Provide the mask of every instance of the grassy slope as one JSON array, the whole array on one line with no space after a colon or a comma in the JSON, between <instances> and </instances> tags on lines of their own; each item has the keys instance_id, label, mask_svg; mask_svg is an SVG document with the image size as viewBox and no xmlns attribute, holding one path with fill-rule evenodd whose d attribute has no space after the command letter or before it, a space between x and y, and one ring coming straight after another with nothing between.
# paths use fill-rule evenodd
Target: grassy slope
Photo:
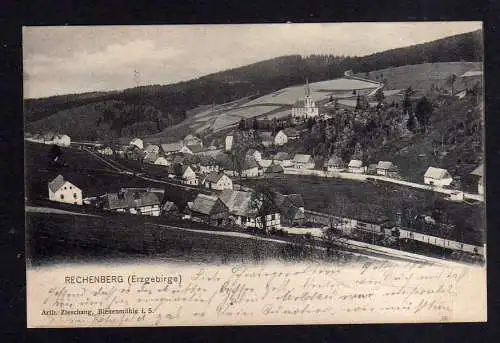
<instances>
[{"instance_id":1,"label":"grassy slope","mask_svg":"<svg viewBox=\"0 0 500 343\"><path fill-rule=\"evenodd\" d=\"M378 81L387 80L385 89L405 89L410 86L414 89L429 90L433 84L450 90L450 86L446 85L446 79L452 74L459 76L469 70L481 68L482 63L478 62L447 62L443 63L428 63L413 65L409 65L393 68L389 68L363 73L356 74L356 76L370 79ZM455 85L455 89L461 89L461 83L459 79Z\"/></svg>"}]
</instances>

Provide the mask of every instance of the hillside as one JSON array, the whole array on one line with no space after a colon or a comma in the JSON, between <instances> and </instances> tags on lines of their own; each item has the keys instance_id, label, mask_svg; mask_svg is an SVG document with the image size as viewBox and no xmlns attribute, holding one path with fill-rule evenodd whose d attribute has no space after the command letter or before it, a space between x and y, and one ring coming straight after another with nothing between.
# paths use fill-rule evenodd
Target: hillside
<instances>
[{"instance_id":1,"label":"hillside","mask_svg":"<svg viewBox=\"0 0 500 343\"><path fill-rule=\"evenodd\" d=\"M137 135L153 135L182 122L187 115L188 111L200 105L223 104L247 97L257 98L294 85L300 90L304 79L308 78L311 83L342 77L344 71L350 69L361 73L412 64L457 61L482 61L481 32L477 31L405 48L396 49L361 57L344 57L329 55L315 55L304 57L298 55L284 56L213 74L189 81L168 85L157 85L134 88L121 91L58 96L42 99L25 99L24 104L24 112L28 131L48 130L67 133L75 139L94 139L94 135L88 133L97 127L98 135L104 135L108 137L127 137ZM260 100L259 104L251 103L251 115L263 115L268 109L277 113L284 111L280 107L284 103L264 103ZM67 125L68 117L78 117L78 126ZM226 119L212 124L217 128L222 128L228 123ZM230 121L241 115L237 113L229 115ZM276 106L271 109L267 106Z\"/></svg>"},{"instance_id":2,"label":"hillside","mask_svg":"<svg viewBox=\"0 0 500 343\"><path fill-rule=\"evenodd\" d=\"M465 86L459 76L470 70L482 70L482 62L462 62L428 63L413 65L408 65L392 68L388 68L362 73L355 74L356 76L370 79L376 81L385 83L385 89L392 90L406 89L410 86L414 89L429 91L437 87L449 90L451 86L447 83L447 79L454 74L458 77L455 85L455 89L463 89Z\"/></svg>"}]
</instances>

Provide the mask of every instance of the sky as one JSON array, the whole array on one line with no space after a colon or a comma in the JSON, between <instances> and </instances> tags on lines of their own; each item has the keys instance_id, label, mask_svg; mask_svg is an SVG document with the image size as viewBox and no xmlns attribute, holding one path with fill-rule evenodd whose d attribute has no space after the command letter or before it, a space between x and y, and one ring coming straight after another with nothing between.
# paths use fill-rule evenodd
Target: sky
<instances>
[{"instance_id":1,"label":"sky","mask_svg":"<svg viewBox=\"0 0 500 343\"><path fill-rule=\"evenodd\" d=\"M312 54L329 54L351 56L361 56L389 49L413 45L480 29L481 22L423 22L417 23L347 23L311 24L208 25L132 26L83 26L23 27L23 70L25 98L36 98L56 95L100 91L121 90L139 85L168 84L191 79L212 73L284 55L298 54L306 56Z\"/></svg>"}]
</instances>

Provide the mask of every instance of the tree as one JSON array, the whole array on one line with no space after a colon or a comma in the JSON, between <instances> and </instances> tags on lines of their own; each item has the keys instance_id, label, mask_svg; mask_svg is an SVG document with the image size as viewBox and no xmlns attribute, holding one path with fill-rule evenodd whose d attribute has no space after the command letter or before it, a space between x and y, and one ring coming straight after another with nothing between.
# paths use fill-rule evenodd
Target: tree
<instances>
[{"instance_id":1,"label":"tree","mask_svg":"<svg viewBox=\"0 0 500 343\"><path fill-rule=\"evenodd\" d=\"M419 124L423 129L425 131L430 121L430 117L431 117L433 111L433 107L431 102L424 96L424 97L420 98L417 103L415 109L415 115L417 119Z\"/></svg>"},{"instance_id":2,"label":"tree","mask_svg":"<svg viewBox=\"0 0 500 343\"><path fill-rule=\"evenodd\" d=\"M257 119L258 118L254 118L253 123L253 128L254 130L258 130L259 126Z\"/></svg>"},{"instance_id":3,"label":"tree","mask_svg":"<svg viewBox=\"0 0 500 343\"><path fill-rule=\"evenodd\" d=\"M380 104L384 101L385 97L382 88L378 88L375 94L374 95L375 100Z\"/></svg>"},{"instance_id":4,"label":"tree","mask_svg":"<svg viewBox=\"0 0 500 343\"><path fill-rule=\"evenodd\" d=\"M407 129L412 132L416 131L417 125L414 115L410 113L408 116L407 125Z\"/></svg>"},{"instance_id":5,"label":"tree","mask_svg":"<svg viewBox=\"0 0 500 343\"><path fill-rule=\"evenodd\" d=\"M178 178L181 179L183 175L183 169L181 164L179 163L175 163L173 166L174 175Z\"/></svg>"},{"instance_id":6,"label":"tree","mask_svg":"<svg viewBox=\"0 0 500 343\"><path fill-rule=\"evenodd\" d=\"M229 154L231 161L233 170L238 174L241 179L242 175L242 174L246 156L246 153L244 147L239 145L234 147L233 147L230 153Z\"/></svg>"},{"instance_id":7,"label":"tree","mask_svg":"<svg viewBox=\"0 0 500 343\"><path fill-rule=\"evenodd\" d=\"M62 156L62 152L59 146L54 144L55 145L52 145L50 149L49 154L50 163L58 164L61 163Z\"/></svg>"},{"instance_id":8,"label":"tree","mask_svg":"<svg viewBox=\"0 0 500 343\"><path fill-rule=\"evenodd\" d=\"M242 131L246 130L246 123L245 119L242 118L239 122L238 126L238 130Z\"/></svg>"},{"instance_id":9,"label":"tree","mask_svg":"<svg viewBox=\"0 0 500 343\"><path fill-rule=\"evenodd\" d=\"M414 95L415 92L413 90L411 86L410 86L405 90L404 95L404 96L402 104L404 112L407 113L411 112L411 107L412 105L411 100L411 96Z\"/></svg>"},{"instance_id":10,"label":"tree","mask_svg":"<svg viewBox=\"0 0 500 343\"><path fill-rule=\"evenodd\" d=\"M452 96L455 92L454 91L454 85L456 81L457 77L454 73L447 78L447 84L451 86L451 94Z\"/></svg>"},{"instance_id":11,"label":"tree","mask_svg":"<svg viewBox=\"0 0 500 343\"><path fill-rule=\"evenodd\" d=\"M267 216L275 213L277 206L275 202L275 198L274 193L270 188L265 185L257 185L254 189L250 202L250 208L256 215L256 221L260 223L264 232L268 234L267 222L266 218Z\"/></svg>"}]
</instances>

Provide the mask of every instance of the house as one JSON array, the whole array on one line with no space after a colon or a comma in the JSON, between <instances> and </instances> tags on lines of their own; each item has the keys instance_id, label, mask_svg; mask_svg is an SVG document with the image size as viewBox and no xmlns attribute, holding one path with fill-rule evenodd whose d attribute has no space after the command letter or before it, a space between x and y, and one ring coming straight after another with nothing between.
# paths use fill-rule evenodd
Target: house
<instances>
[{"instance_id":1,"label":"house","mask_svg":"<svg viewBox=\"0 0 500 343\"><path fill-rule=\"evenodd\" d=\"M202 144L193 144L189 145L186 145L185 148L189 149L189 152L186 153L195 154L199 154L203 153L203 148ZM181 151L182 153L182 148Z\"/></svg>"},{"instance_id":2,"label":"house","mask_svg":"<svg viewBox=\"0 0 500 343\"><path fill-rule=\"evenodd\" d=\"M227 175L222 172L213 172L209 174L208 174L203 181L203 186L209 189L218 190L233 189L233 185L232 181Z\"/></svg>"},{"instance_id":3,"label":"house","mask_svg":"<svg viewBox=\"0 0 500 343\"><path fill-rule=\"evenodd\" d=\"M441 187L445 186L449 186L453 181L453 179L447 170L439 168L431 167L429 167L425 173L424 176L424 184L436 186Z\"/></svg>"},{"instance_id":4,"label":"house","mask_svg":"<svg viewBox=\"0 0 500 343\"><path fill-rule=\"evenodd\" d=\"M281 146L287 143L288 142L288 138L284 131L285 130L280 130L276 135L274 138L274 144L277 146Z\"/></svg>"},{"instance_id":5,"label":"house","mask_svg":"<svg viewBox=\"0 0 500 343\"><path fill-rule=\"evenodd\" d=\"M153 164L163 166L170 166L171 164L171 162L164 157L162 156L158 157L157 157Z\"/></svg>"},{"instance_id":6,"label":"house","mask_svg":"<svg viewBox=\"0 0 500 343\"><path fill-rule=\"evenodd\" d=\"M262 159L262 155L258 150L254 149L250 149L246 152L246 156L252 157L254 158L256 162L260 162Z\"/></svg>"},{"instance_id":7,"label":"house","mask_svg":"<svg viewBox=\"0 0 500 343\"><path fill-rule=\"evenodd\" d=\"M239 172L241 169L241 177L252 177L259 176L259 166L255 160L252 156L246 156L242 162L241 167L235 165L229 156L226 155L220 158L219 161L221 167L226 174L230 176L240 176Z\"/></svg>"},{"instance_id":8,"label":"house","mask_svg":"<svg viewBox=\"0 0 500 343\"><path fill-rule=\"evenodd\" d=\"M161 211L160 207L161 201L159 193L153 192L146 189L130 189L124 188L116 193L108 193L100 197L101 199L101 206L104 210L117 212L152 216L159 216Z\"/></svg>"},{"instance_id":9,"label":"house","mask_svg":"<svg viewBox=\"0 0 500 343\"><path fill-rule=\"evenodd\" d=\"M299 100L293 105L292 110L292 116L295 120L300 119L305 119L319 116L319 110L315 103L312 99L310 94L310 90L308 80L306 80L305 89L305 95L304 100Z\"/></svg>"},{"instance_id":10,"label":"house","mask_svg":"<svg viewBox=\"0 0 500 343\"><path fill-rule=\"evenodd\" d=\"M280 193L275 193L275 202L280 212L281 223L288 226L297 225L302 225L306 220L304 202L302 196L299 194L294 194L284 195Z\"/></svg>"},{"instance_id":11,"label":"house","mask_svg":"<svg viewBox=\"0 0 500 343\"><path fill-rule=\"evenodd\" d=\"M265 147L269 147L273 145L274 141L272 132L266 131L264 131L259 133L259 137L262 145Z\"/></svg>"},{"instance_id":12,"label":"house","mask_svg":"<svg viewBox=\"0 0 500 343\"><path fill-rule=\"evenodd\" d=\"M477 176L478 178L478 194L483 195L484 193L484 165L482 164L479 166L471 172L471 175Z\"/></svg>"},{"instance_id":13,"label":"house","mask_svg":"<svg viewBox=\"0 0 500 343\"><path fill-rule=\"evenodd\" d=\"M377 165L376 172L379 175L387 176L389 171L391 170L395 167L392 162L388 161L379 161Z\"/></svg>"},{"instance_id":14,"label":"house","mask_svg":"<svg viewBox=\"0 0 500 343\"><path fill-rule=\"evenodd\" d=\"M185 165L181 167L182 173L181 179L187 184L190 185L198 185L198 178L191 166L187 166Z\"/></svg>"},{"instance_id":15,"label":"house","mask_svg":"<svg viewBox=\"0 0 500 343\"><path fill-rule=\"evenodd\" d=\"M233 139L234 139L232 135L227 135L225 139L225 151L231 151L233 143Z\"/></svg>"},{"instance_id":16,"label":"house","mask_svg":"<svg viewBox=\"0 0 500 343\"><path fill-rule=\"evenodd\" d=\"M273 162L273 160L271 159L266 159L262 158L262 159L258 161L258 164L261 169L264 169L270 167Z\"/></svg>"},{"instance_id":17,"label":"house","mask_svg":"<svg viewBox=\"0 0 500 343\"><path fill-rule=\"evenodd\" d=\"M181 143L177 142L175 143L161 144L161 148L164 154L167 155L173 154L178 152L182 149L183 145Z\"/></svg>"},{"instance_id":18,"label":"house","mask_svg":"<svg viewBox=\"0 0 500 343\"><path fill-rule=\"evenodd\" d=\"M350 173L354 173L361 174L365 172L365 167L363 166L363 162L360 160L351 160L348 165L348 170Z\"/></svg>"},{"instance_id":19,"label":"house","mask_svg":"<svg viewBox=\"0 0 500 343\"><path fill-rule=\"evenodd\" d=\"M271 165L264 170L264 173L269 174L279 174L284 173L284 170L282 166L278 164L273 162Z\"/></svg>"},{"instance_id":20,"label":"house","mask_svg":"<svg viewBox=\"0 0 500 343\"><path fill-rule=\"evenodd\" d=\"M284 134L287 136L288 140L288 141L293 140L295 140L299 138L300 136L299 131L296 129L292 127L287 128L283 129Z\"/></svg>"},{"instance_id":21,"label":"house","mask_svg":"<svg viewBox=\"0 0 500 343\"><path fill-rule=\"evenodd\" d=\"M45 133L44 135L43 133L42 139L43 137L43 142L46 144L53 144L54 140L54 134L52 133Z\"/></svg>"},{"instance_id":22,"label":"house","mask_svg":"<svg viewBox=\"0 0 500 343\"><path fill-rule=\"evenodd\" d=\"M82 190L73 184L68 181L66 181L62 175L58 175L55 179L48 183L49 199L50 201L54 201L64 203L82 205L83 201L82 196Z\"/></svg>"},{"instance_id":23,"label":"house","mask_svg":"<svg viewBox=\"0 0 500 343\"><path fill-rule=\"evenodd\" d=\"M53 143L60 146L66 147L70 146L71 142L71 140L69 136L65 134L58 134L60 135L55 135L53 139Z\"/></svg>"},{"instance_id":24,"label":"house","mask_svg":"<svg viewBox=\"0 0 500 343\"><path fill-rule=\"evenodd\" d=\"M298 139L299 137L299 132L294 128L286 128L284 129L279 131L276 135L274 139L274 144L278 146L284 145L285 144L289 141Z\"/></svg>"},{"instance_id":25,"label":"house","mask_svg":"<svg viewBox=\"0 0 500 343\"><path fill-rule=\"evenodd\" d=\"M192 155L193 153L193 152L189 147L184 145L185 146L182 146L178 152L181 153L185 154L189 154Z\"/></svg>"},{"instance_id":26,"label":"house","mask_svg":"<svg viewBox=\"0 0 500 343\"><path fill-rule=\"evenodd\" d=\"M295 154L293 161L293 164L294 168L301 169L313 169L314 167L314 161L311 155L303 154Z\"/></svg>"},{"instance_id":27,"label":"house","mask_svg":"<svg viewBox=\"0 0 500 343\"><path fill-rule=\"evenodd\" d=\"M345 170L345 164L341 158L337 156L332 156L334 157L330 157L325 164L327 171L332 172L339 172Z\"/></svg>"},{"instance_id":28,"label":"house","mask_svg":"<svg viewBox=\"0 0 500 343\"><path fill-rule=\"evenodd\" d=\"M376 175L377 173L377 168L378 164L374 163L376 164L369 164L366 170L366 173L372 175Z\"/></svg>"},{"instance_id":29,"label":"house","mask_svg":"<svg viewBox=\"0 0 500 343\"><path fill-rule=\"evenodd\" d=\"M203 174L207 174L213 172L218 172L220 169L219 165L218 165L216 160L213 158L205 156L201 156L199 164L199 168L201 173Z\"/></svg>"},{"instance_id":30,"label":"house","mask_svg":"<svg viewBox=\"0 0 500 343\"><path fill-rule=\"evenodd\" d=\"M267 211L269 213L265 215L259 215L259 207L258 202L253 199L253 193L251 192L230 190L223 190L219 197L229 210L230 215L234 220L235 224L244 227L264 229L268 230L273 228L277 229L281 227L280 215L278 209L272 205Z\"/></svg>"},{"instance_id":31,"label":"house","mask_svg":"<svg viewBox=\"0 0 500 343\"><path fill-rule=\"evenodd\" d=\"M273 158L275 162L275 163L279 164L283 167L291 167L293 166L293 162L289 154L285 152L279 152L275 154Z\"/></svg>"},{"instance_id":32,"label":"house","mask_svg":"<svg viewBox=\"0 0 500 343\"><path fill-rule=\"evenodd\" d=\"M154 154L159 155L161 151L161 147L158 145L150 144L145 147L144 152L147 154Z\"/></svg>"},{"instance_id":33,"label":"house","mask_svg":"<svg viewBox=\"0 0 500 343\"><path fill-rule=\"evenodd\" d=\"M112 156L113 154L114 153L112 148L108 146L108 147L103 148L98 150L99 153L106 156Z\"/></svg>"},{"instance_id":34,"label":"house","mask_svg":"<svg viewBox=\"0 0 500 343\"><path fill-rule=\"evenodd\" d=\"M148 153L144 158L143 160L145 163L154 164L155 162L159 157L157 153Z\"/></svg>"},{"instance_id":35,"label":"house","mask_svg":"<svg viewBox=\"0 0 500 343\"><path fill-rule=\"evenodd\" d=\"M192 134L188 134L183 140L183 144L187 146L193 145L197 145L201 146L202 149L203 145L203 142L201 138L195 136Z\"/></svg>"},{"instance_id":36,"label":"house","mask_svg":"<svg viewBox=\"0 0 500 343\"><path fill-rule=\"evenodd\" d=\"M199 193L196 197L192 202L188 202L188 211L191 216L193 221L202 222L212 226L223 226L227 224L229 215L229 210L227 206L217 197Z\"/></svg>"},{"instance_id":37,"label":"house","mask_svg":"<svg viewBox=\"0 0 500 343\"><path fill-rule=\"evenodd\" d=\"M135 146L140 149L142 150L143 148L143 142L142 140L138 138L135 138L131 140L129 144L131 146Z\"/></svg>"}]
</instances>

